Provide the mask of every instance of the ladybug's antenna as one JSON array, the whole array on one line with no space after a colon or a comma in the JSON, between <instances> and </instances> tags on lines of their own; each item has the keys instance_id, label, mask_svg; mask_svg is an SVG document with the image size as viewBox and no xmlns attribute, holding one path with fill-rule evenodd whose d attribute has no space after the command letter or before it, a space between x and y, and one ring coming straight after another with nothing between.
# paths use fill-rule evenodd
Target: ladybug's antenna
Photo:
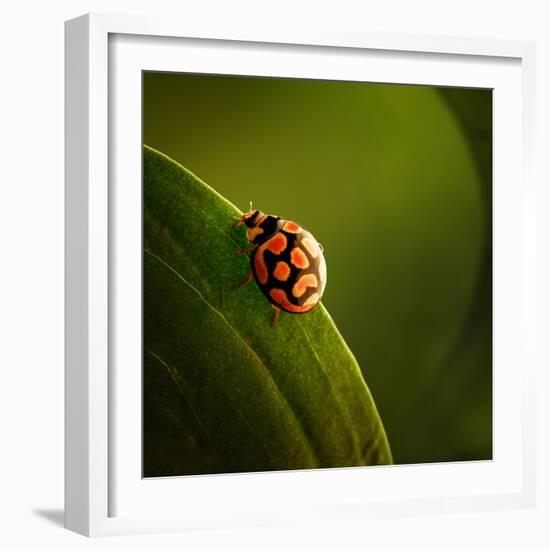
<instances>
[{"instance_id":1,"label":"ladybug's antenna","mask_svg":"<svg viewBox=\"0 0 550 550\"><path fill-rule=\"evenodd\" d=\"M249 201L249 205L250 207L249 211L251 212L252 210L252 201Z\"/></svg>"}]
</instances>

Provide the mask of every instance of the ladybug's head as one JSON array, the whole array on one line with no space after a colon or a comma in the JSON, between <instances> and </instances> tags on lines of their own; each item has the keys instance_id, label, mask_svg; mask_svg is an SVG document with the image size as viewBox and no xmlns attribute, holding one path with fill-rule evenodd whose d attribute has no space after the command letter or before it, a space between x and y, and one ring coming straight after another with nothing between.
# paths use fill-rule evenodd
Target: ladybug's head
<instances>
[{"instance_id":1,"label":"ladybug's head","mask_svg":"<svg viewBox=\"0 0 550 550\"><path fill-rule=\"evenodd\" d=\"M247 234L247 239L254 244L260 244L271 237L275 233L281 229L284 223L284 220L277 216L267 215L260 211L251 209L250 211L242 215L234 226L239 226L244 224L248 227Z\"/></svg>"},{"instance_id":2,"label":"ladybug's head","mask_svg":"<svg viewBox=\"0 0 550 550\"><path fill-rule=\"evenodd\" d=\"M257 225L259 221L264 215L261 211L257 210L252 210L244 214L242 220L249 228L253 228Z\"/></svg>"}]
</instances>

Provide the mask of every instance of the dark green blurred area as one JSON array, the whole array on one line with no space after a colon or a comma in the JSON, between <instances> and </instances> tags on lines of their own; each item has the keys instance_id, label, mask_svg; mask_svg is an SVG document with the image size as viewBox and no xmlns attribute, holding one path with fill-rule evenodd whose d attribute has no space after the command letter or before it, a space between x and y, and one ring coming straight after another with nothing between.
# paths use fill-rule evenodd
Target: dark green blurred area
<instances>
[{"instance_id":1,"label":"dark green blurred area","mask_svg":"<svg viewBox=\"0 0 550 550\"><path fill-rule=\"evenodd\" d=\"M328 270L328 285L323 300L358 361L381 414L396 463L409 463L492 458L492 170L492 91L343 82L151 73L144 73L144 143L175 159L245 211L251 199L255 208L299 222L313 232L324 247Z\"/></svg>"}]
</instances>

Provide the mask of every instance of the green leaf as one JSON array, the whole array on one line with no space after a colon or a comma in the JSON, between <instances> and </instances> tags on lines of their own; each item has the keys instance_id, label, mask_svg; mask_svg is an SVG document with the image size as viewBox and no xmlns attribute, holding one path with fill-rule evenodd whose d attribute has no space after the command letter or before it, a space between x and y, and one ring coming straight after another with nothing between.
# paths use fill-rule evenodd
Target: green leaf
<instances>
[{"instance_id":1,"label":"green leaf","mask_svg":"<svg viewBox=\"0 0 550 550\"><path fill-rule=\"evenodd\" d=\"M281 314L275 327L271 327L272 308L254 282L241 289L234 288L247 277L249 259L235 253L248 245L242 228L234 228L234 218L240 211L194 175L164 155L145 146L144 155L144 476L155 476L353 466L391 463L391 453L379 415L356 361L322 304L306 315Z\"/></svg>"}]
</instances>

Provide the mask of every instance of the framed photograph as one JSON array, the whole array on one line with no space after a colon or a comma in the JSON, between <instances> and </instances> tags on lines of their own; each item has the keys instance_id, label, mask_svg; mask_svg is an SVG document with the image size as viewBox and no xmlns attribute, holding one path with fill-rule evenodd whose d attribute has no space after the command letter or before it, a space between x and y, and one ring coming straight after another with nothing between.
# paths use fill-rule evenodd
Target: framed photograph
<instances>
[{"instance_id":1,"label":"framed photograph","mask_svg":"<svg viewBox=\"0 0 550 550\"><path fill-rule=\"evenodd\" d=\"M91 536L423 513L528 507L535 499L534 388L534 187L530 177L534 111L534 45L526 42L304 30L297 35L267 26L221 32L170 20L108 15L88 15L66 22L66 528Z\"/></svg>"}]
</instances>

